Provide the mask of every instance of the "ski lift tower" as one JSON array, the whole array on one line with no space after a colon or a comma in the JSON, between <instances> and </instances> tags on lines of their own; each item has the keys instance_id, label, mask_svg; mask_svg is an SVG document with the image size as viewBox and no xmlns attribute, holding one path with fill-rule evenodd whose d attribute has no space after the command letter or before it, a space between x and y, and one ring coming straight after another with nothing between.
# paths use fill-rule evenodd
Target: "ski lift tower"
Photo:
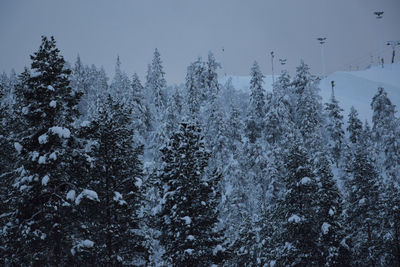
<instances>
[{"instance_id":1,"label":"ski lift tower","mask_svg":"<svg viewBox=\"0 0 400 267\"><path fill-rule=\"evenodd\" d=\"M391 46L392 50L392 57L391 62L393 65L395 57L395 52L396 46L400 46L400 41L388 41L387 44L389 46Z\"/></svg>"},{"instance_id":2,"label":"ski lift tower","mask_svg":"<svg viewBox=\"0 0 400 267\"><path fill-rule=\"evenodd\" d=\"M322 70L322 74L323 78L324 78L326 74L325 61L324 52L324 48L323 48L327 38L325 37L321 37L317 38L317 39L321 46L321 58Z\"/></svg>"}]
</instances>

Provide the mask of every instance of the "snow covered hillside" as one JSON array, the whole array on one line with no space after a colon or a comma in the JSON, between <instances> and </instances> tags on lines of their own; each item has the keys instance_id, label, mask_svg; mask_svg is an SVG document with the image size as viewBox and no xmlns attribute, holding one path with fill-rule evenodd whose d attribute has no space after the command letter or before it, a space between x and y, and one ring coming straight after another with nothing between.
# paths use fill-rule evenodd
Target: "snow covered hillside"
<instances>
[{"instance_id":1,"label":"snow covered hillside","mask_svg":"<svg viewBox=\"0 0 400 267\"><path fill-rule=\"evenodd\" d=\"M400 63L396 63L392 65L377 66L365 70L348 72L341 71L332 73L322 80L320 84L321 91L320 93L325 103L329 100L331 93L331 81L335 81L335 95L340 105L344 110L344 114L346 119L352 105L359 111L360 118L362 121L366 120L371 121L372 115L372 111L370 105L372 98L376 93L378 87L384 87L392 103L396 105L398 111L400 103ZM231 77L234 88L240 91L245 92L249 91L250 81L251 76L232 76L228 75L220 78L220 82L223 84ZM273 76L269 75L264 78L264 86L267 91L271 91L272 77Z\"/></svg>"},{"instance_id":2,"label":"snow covered hillside","mask_svg":"<svg viewBox=\"0 0 400 267\"><path fill-rule=\"evenodd\" d=\"M383 67L373 67L369 69L361 71L345 72L336 72L328 76L326 79L322 80L320 85L321 91L321 95L326 103L331 94L331 80L335 81L335 95L341 106L345 111L346 117L352 105L359 111L361 120L371 120L372 116L372 112L370 104L374 95L376 94L378 87L383 87L388 94L388 96L392 102L396 107L398 112L400 101L400 62L392 65L385 65L384 69Z\"/></svg>"}]
</instances>

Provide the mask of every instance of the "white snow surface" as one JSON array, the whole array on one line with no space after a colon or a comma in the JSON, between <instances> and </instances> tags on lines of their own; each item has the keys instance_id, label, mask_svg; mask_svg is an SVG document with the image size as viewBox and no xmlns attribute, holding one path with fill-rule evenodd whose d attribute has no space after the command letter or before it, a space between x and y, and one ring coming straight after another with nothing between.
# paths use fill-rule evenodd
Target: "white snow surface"
<instances>
[{"instance_id":1,"label":"white snow surface","mask_svg":"<svg viewBox=\"0 0 400 267\"><path fill-rule=\"evenodd\" d=\"M329 228L332 226L328 223L326 222L324 222L321 227L322 232L325 236L329 231Z\"/></svg>"},{"instance_id":2,"label":"white snow surface","mask_svg":"<svg viewBox=\"0 0 400 267\"><path fill-rule=\"evenodd\" d=\"M380 66L376 66L366 70L349 72L337 72L333 73L326 78L322 80L320 85L321 91L320 92L324 102L327 102L331 96L331 81L334 80L335 84L335 96L339 103L339 104L344 110L345 121L347 121L347 116L350 110L351 106L355 107L359 113L361 121L367 120L371 123L372 117L371 102L373 97L377 92L379 87L383 87L392 103L396 105L396 110L398 111L400 103L400 63L396 63L394 64L388 64L383 68Z\"/></svg>"},{"instance_id":3,"label":"white snow surface","mask_svg":"<svg viewBox=\"0 0 400 267\"><path fill-rule=\"evenodd\" d=\"M49 127L49 131L54 134L56 134L60 137L58 138L70 138L70 130L67 128L62 127L58 126L54 126L50 128Z\"/></svg>"},{"instance_id":4,"label":"white snow surface","mask_svg":"<svg viewBox=\"0 0 400 267\"><path fill-rule=\"evenodd\" d=\"M82 240L77 243L71 250L71 254L74 255L75 255L76 251L77 249L77 251L81 251L82 248L92 248L94 246L94 242L90 240L86 239L87 240Z\"/></svg>"},{"instance_id":5,"label":"white snow surface","mask_svg":"<svg viewBox=\"0 0 400 267\"><path fill-rule=\"evenodd\" d=\"M191 254L195 251L192 249L187 249L183 251L185 252L183 253L186 253L190 255L193 255Z\"/></svg>"},{"instance_id":6,"label":"white snow surface","mask_svg":"<svg viewBox=\"0 0 400 267\"><path fill-rule=\"evenodd\" d=\"M46 144L48 141L48 136L47 134L43 134L39 136L38 139L39 144Z\"/></svg>"},{"instance_id":7,"label":"white snow surface","mask_svg":"<svg viewBox=\"0 0 400 267\"><path fill-rule=\"evenodd\" d=\"M80 247L91 248L94 246L94 242L90 240L86 240L88 239L84 240L79 243Z\"/></svg>"},{"instance_id":8,"label":"white snow surface","mask_svg":"<svg viewBox=\"0 0 400 267\"><path fill-rule=\"evenodd\" d=\"M329 215L332 216L334 215L334 211L331 209L329 209Z\"/></svg>"},{"instance_id":9,"label":"white snow surface","mask_svg":"<svg viewBox=\"0 0 400 267\"><path fill-rule=\"evenodd\" d=\"M124 199L123 201L123 197L122 194L116 191L115 190L113 200L117 202L121 205L127 204L127 203Z\"/></svg>"},{"instance_id":10,"label":"white snow surface","mask_svg":"<svg viewBox=\"0 0 400 267\"><path fill-rule=\"evenodd\" d=\"M57 102L54 100L52 100L49 104L50 107L55 108L57 106Z\"/></svg>"},{"instance_id":11,"label":"white snow surface","mask_svg":"<svg viewBox=\"0 0 400 267\"><path fill-rule=\"evenodd\" d=\"M41 164L46 164L46 156L40 156L38 160L38 163Z\"/></svg>"},{"instance_id":12,"label":"white snow surface","mask_svg":"<svg viewBox=\"0 0 400 267\"><path fill-rule=\"evenodd\" d=\"M135 187L136 185L139 189L141 187L143 183L142 180L143 179L137 178L134 179L136 180L134 184L135 184Z\"/></svg>"},{"instance_id":13,"label":"white snow surface","mask_svg":"<svg viewBox=\"0 0 400 267\"><path fill-rule=\"evenodd\" d=\"M56 160L57 159L57 155L56 152L52 152L49 156L49 159Z\"/></svg>"},{"instance_id":14,"label":"white snow surface","mask_svg":"<svg viewBox=\"0 0 400 267\"><path fill-rule=\"evenodd\" d=\"M72 201L76 200L75 199L76 194L75 190L72 190L68 191L68 192L66 196L66 199Z\"/></svg>"},{"instance_id":15,"label":"white snow surface","mask_svg":"<svg viewBox=\"0 0 400 267\"><path fill-rule=\"evenodd\" d=\"M55 91L54 87L50 85L46 88L51 91Z\"/></svg>"},{"instance_id":16,"label":"white snow surface","mask_svg":"<svg viewBox=\"0 0 400 267\"><path fill-rule=\"evenodd\" d=\"M41 184L42 182L42 185L46 186L50 180L50 176L49 175L45 175L42 179Z\"/></svg>"},{"instance_id":17,"label":"white snow surface","mask_svg":"<svg viewBox=\"0 0 400 267\"><path fill-rule=\"evenodd\" d=\"M180 219L184 220L186 225L190 225L191 223L191 218L189 216L185 216Z\"/></svg>"},{"instance_id":18,"label":"white snow surface","mask_svg":"<svg viewBox=\"0 0 400 267\"><path fill-rule=\"evenodd\" d=\"M78 205L79 205L83 198L87 198L87 199L99 202L98 194L95 191L87 189L84 189L77 197L75 200L75 204Z\"/></svg>"},{"instance_id":19,"label":"white snow surface","mask_svg":"<svg viewBox=\"0 0 400 267\"><path fill-rule=\"evenodd\" d=\"M292 215L288 218L288 222L291 223L298 223L302 220L301 219L298 215L294 214Z\"/></svg>"},{"instance_id":20,"label":"white snow surface","mask_svg":"<svg viewBox=\"0 0 400 267\"><path fill-rule=\"evenodd\" d=\"M14 142L14 147L18 153L20 153L23 147L22 146L19 142Z\"/></svg>"},{"instance_id":21,"label":"white snow surface","mask_svg":"<svg viewBox=\"0 0 400 267\"><path fill-rule=\"evenodd\" d=\"M300 182L300 183L304 185L305 184L311 183L311 179L308 177L303 177Z\"/></svg>"},{"instance_id":22,"label":"white snow surface","mask_svg":"<svg viewBox=\"0 0 400 267\"><path fill-rule=\"evenodd\" d=\"M22 113L25 115L26 115L30 112L29 111L28 107L23 107L22 109Z\"/></svg>"}]
</instances>

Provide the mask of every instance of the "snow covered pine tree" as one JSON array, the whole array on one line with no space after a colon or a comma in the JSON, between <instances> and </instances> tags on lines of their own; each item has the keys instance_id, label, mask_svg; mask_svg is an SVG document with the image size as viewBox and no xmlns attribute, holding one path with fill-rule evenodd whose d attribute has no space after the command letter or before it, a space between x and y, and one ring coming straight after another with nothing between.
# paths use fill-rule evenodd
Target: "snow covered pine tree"
<instances>
[{"instance_id":1,"label":"snow covered pine tree","mask_svg":"<svg viewBox=\"0 0 400 267\"><path fill-rule=\"evenodd\" d=\"M12 238L15 246L10 251L10 264L39 266L48 265L60 266L65 264L71 247L69 218L67 214L69 209L65 197L70 185L72 178L69 171L74 148L74 140L72 130L72 122L79 116L77 106L80 96L71 90L68 77L71 71L65 68L65 62L56 46L54 38L42 37L42 43L38 51L31 56L32 62L31 66L33 73L27 80L22 89L22 121L24 125L22 132L20 133L21 139L15 146L20 153L19 174L14 183L15 211L11 225L13 225Z\"/></svg>"},{"instance_id":2,"label":"snow covered pine tree","mask_svg":"<svg viewBox=\"0 0 400 267\"><path fill-rule=\"evenodd\" d=\"M174 266L208 266L221 262L223 253L222 248L222 233L216 231L216 225L218 221L218 211L217 206L219 202L220 194L217 189L217 184L221 177L216 171L210 174L203 173L210 155L205 149L200 127L186 123L182 123L179 129L172 136L167 144L162 150L164 167L160 178L163 184L163 203L160 215L161 242L165 250L164 259Z\"/></svg>"}]
</instances>

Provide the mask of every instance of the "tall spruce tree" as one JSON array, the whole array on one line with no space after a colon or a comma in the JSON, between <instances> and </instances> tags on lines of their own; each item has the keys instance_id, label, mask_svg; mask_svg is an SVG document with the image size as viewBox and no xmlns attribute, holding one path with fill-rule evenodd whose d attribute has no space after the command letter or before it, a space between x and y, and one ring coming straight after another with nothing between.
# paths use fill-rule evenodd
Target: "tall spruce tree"
<instances>
[{"instance_id":1,"label":"tall spruce tree","mask_svg":"<svg viewBox=\"0 0 400 267\"><path fill-rule=\"evenodd\" d=\"M292 145L286 159L286 163L287 175L284 179L285 191L276 206L273 217L275 218L274 222L277 226L272 238L273 255L270 260L279 266L317 266L320 260L320 251L318 242L320 231L320 227L318 221L317 204L317 197L318 185L305 149L298 140L292 143Z\"/></svg>"},{"instance_id":2,"label":"tall spruce tree","mask_svg":"<svg viewBox=\"0 0 400 267\"><path fill-rule=\"evenodd\" d=\"M317 203L318 224L320 227L320 231L318 245L321 254L320 259L319 266L348 266L350 263L350 252L346 243L345 242L345 234L343 210L343 200L338 188L332 172L330 168L330 162L327 153L322 152L317 154L313 162L314 168L314 172L318 186L318 190L316 193L318 202Z\"/></svg>"},{"instance_id":3,"label":"tall spruce tree","mask_svg":"<svg viewBox=\"0 0 400 267\"><path fill-rule=\"evenodd\" d=\"M338 167L340 158L342 153L344 140L343 119L343 115L341 115L342 109L340 108L339 103L335 97L334 90L332 87L332 92L330 102L326 104L325 110L326 110L328 116L328 120L327 129L329 133L330 137L330 143L329 145L331 152L332 157L336 163L337 168Z\"/></svg>"},{"instance_id":4,"label":"tall spruce tree","mask_svg":"<svg viewBox=\"0 0 400 267\"><path fill-rule=\"evenodd\" d=\"M266 139L270 144L275 144L283 142L288 130L294 127L292 116L292 98L290 81L290 77L288 73L284 70L278 79L277 83L275 83L273 89L273 93L269 99L268 107L267 112L265 118L265 133Z\"/></svg>"},{"instance_id":5,"label":"tall spruce tree","mask_svg":"<svg viewBox=\"0 0 400 267\"><path fill-rule=\"evenodd\" d=\"M91 264L109 266L132 265L141 265L146 263L148 256L140 216L143 199L142 185L143 181L143 165L142 160L143 146L134 143L134 131L132 127L131 106L120 102L109 95L99 107L98 117L85 127L84 132L88 138L88 142L86 156L90 163L87 180L80 186L85 189L81 192L70 191L70 199L81 214L80 220L88 227L81 231L81 235L77 234L77 239L72 250L85 262L85 250L81 249L86 240L93 242L92 260Z\"/></svg>"},{"instance_id":6,"label":"tall spruce tree","mask_svg":"<svg viewBox=\"0 0 400 267\"><path fill-rule=\"evenodd\" d=\"M390 100L383 88L378 88L377 94L373 97L371 105L373 112L372 120L373 124L372 130L376 148L385 157L381 157L379 163L383 165L383 171L385 179L384 201L385 219L384 230L387 234L385 236L385 264L392 266L400 266L400 247L399 243L400 237L400 218L399 214L400 188L400 121L395 115L396 110L394 105Z\"/></svg>"},{"instance_id":7,"label":"tall spruce tree","mask_svg":"<svg viewBox=\"0 0 400 267\"><path fill-rule=\"evenodd\" d=\"M148 134L151 130L151 122L152 118L149 105L148 104L145 93L145 89L142 85L138 75L135 73L132 77L132 95L133 93L132 99L133 103L132 104L134 109L133 112L135 128L138 129L141 135L146 138Z\"/></svg>"},{"instance_id":8,"label":"tall spruce tree","mask_svg":"<svg viewBox=\"0 0 400 267\"><path fill-rule=\"evenodd\" d=\"M186 123L182 123L179 129L171 136L170 140L162 150L163 167L160 178L163 185L163 201L161 213L161 235L160 240L165 250L164 259L170 264L177 266L208 266L221 262L222 246L221 248L222 239L221 234L216 231L218 220L218 204L220 196L217 185L221 177L217 172L205 173L205 169L209 155L205 148L201 131L198 126Z\"/></svg>"},{"instance_id":9,"label":"tall spruce tree","mask_svg":"<svg viewBox=\"0 0 400 267\"><path fill-rule=\"evenodd\" d=\"M381 141L386 132L388 127L395 119L395 105L393 105L388 97L386 92L383 87L379 87L376 95L372 98L371 106L373 111L373 115L372 119L373 125L372 129L373 133L373 138L377 141Z\"/></svg>"},{"instance_id":10,"label":"tall spruce tree","mask_svg":"<svg viewBox=\"0 0 400 267\"><path fill-rule=\"evenodd\" d=\"M72 124L79 114L77 107L80 95L72 91L68 79L71 71L65 68L65 62L56 46L54 38L42 37L42 43L38 51L31 56L32 75L26 78L26 82L22 88L22 119L24 126L20 135L20 139L15 145L20 152L19 174L14 183L15 212L10 223L13 227L11 234L15 246L11 254L10 263L20 265L52 265L59 266L64 265L69 255L72 244L68 213L70 208L66 204L66 194L70 188L74 178L70 176L71 162L74 151L74 136Z\"/></svg>"},{"instance_id":11,"label":"tall spruce tree","mask_svg":"<svg viewBox=\"0 0 400 267\"><path fill-rule=\"evenodd\" d=\"M316 135L321 135L320 131L322 124L322 109L321 98L318 94L318 90L317 83L311 74L310 74L308 65L302 61L296 70L296 75L292 83L294 87L296 99L295 118L295 122L302 135L305 143L305 147L309 150L317 150L320 145L315 143Z\"/></svg>"},{"instance_id":12,"label":"tall spruce tree","mask_svg":"<svg viewBox=\"0 0 400 267\"><path fill-rule=\"evenodd\" d=\"M198 118L200 110L200 106L204 99L204 92L202 91L204 87L203 74L205 68L204 64L199 57L195 62L191 63L187 69L186 80L185 84L186 90L187 99L186 101L187 109L191 117Z\"/></svg>"},{"instance_id":13,"label":"tall spruce tree","mask_svg":"<svg viewBox=\"0 0 400 267\"><path fill-rule=\"evenodd\" d=\"M362 123L360 119L358 117L358 113L356 109L352 106L349 113L348 118L347 125L348 123L347 131L349 135L349 138L350 142L354 144L359 142L361 137L362 129Z\"/></svg>"},{"instance_id":14,"label":"tall spruce tree","mask_svg":"<svg viewBox=\"0 0 400 267\"><path fill-rule=\"evenodd\" d=\"M165 90L167 85L164 76L165 74L163 70L162 62L160 54L156 47L154 54L152 62L149 73L148 72L147 83L148 89L151 93L152 100L151 102L154 106L155 110L154 111L156 116L160 119L161 114L163 111L166 103L166 99Z\"/></svg>"},{"instance_id":15,"label":"tall spruce tree","mask_svg":"<svg viewBox=\"0 0 400 267\"><path fill-rule=\"evenodd\" d=\"M246 122L246 131L250 142L255 143L256 139L261 137L261 135L263 128L263 121L265 114L265 90L263 87L264 80L263 82L264 75L261 72L260 68L257 62L254 63L251 69L250 92L250 101L247 121Z\"/></svg>"},{"instance_id":16,"label":"tall spruce tree","mask_svg":"<svg viewBox=\"0 0 400 267\"><path fill-rule=\"evenodd\" d=\"M362 265L367 264L370 266L378 266L383 258L384 251L381 227L382 222L382 189L381 178L376 166L376 156L373 148L370 129L366 123L361 135L360 141L353 146L346 162L345 171L345 183L347 191L346 216L350 234L350 240L352 247L352 265Z\"/></svg>"}]
</instances>

